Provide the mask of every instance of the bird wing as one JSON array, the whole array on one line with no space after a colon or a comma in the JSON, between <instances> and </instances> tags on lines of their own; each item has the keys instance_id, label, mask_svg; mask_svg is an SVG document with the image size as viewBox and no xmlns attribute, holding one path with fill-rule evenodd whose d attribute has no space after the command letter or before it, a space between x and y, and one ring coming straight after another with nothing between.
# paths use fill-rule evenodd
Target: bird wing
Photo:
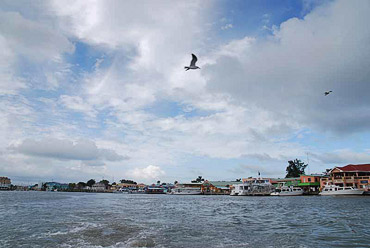
<instances>
[{"instance_id":1,"label":"bird wing","mask_svg":"<svg viewBox=\"0 0 370 248\"><path fill-rule=\"evenodd\" d=\"M198 59L197 58L193 53L192 55L192 59L190 65L191 66L195 66L195 62L196 63Z\"/></svg>"}]
</instances>

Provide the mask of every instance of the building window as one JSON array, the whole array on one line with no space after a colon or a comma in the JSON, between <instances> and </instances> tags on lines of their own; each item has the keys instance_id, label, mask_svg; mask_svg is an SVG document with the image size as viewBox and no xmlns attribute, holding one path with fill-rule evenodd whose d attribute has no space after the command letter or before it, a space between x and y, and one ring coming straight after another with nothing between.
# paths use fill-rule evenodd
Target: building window
<instances>
[{"instance_id":1,"label":"building window","mask_svg":"<svg viewBox=\"0 0 370 248\"><path fill-rule=\"evenodd\" d=\"M308 182L311 182L311 178L308 178Z\"/></svg>"}]
</instances>

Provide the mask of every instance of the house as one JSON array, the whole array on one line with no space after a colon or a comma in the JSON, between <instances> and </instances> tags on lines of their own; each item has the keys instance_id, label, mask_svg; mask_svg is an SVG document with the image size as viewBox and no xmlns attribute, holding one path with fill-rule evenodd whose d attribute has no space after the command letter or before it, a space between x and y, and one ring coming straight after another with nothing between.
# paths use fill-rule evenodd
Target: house
<instances>
[{"instance_id":1,"label":"house","mask_svg":"<svg viewBox=\"0 0 370 248\"><path fill-rule=\"evenodd\" d=\"M35 185L30 185L28 186L28 190L38 190L39 189L38 184L33 184Z\"/></svg>"},{"instance_id":2,"label":"house","mask_svg":"<svg viewBox=\"0 0 370 248\"><path fill-rule=\"evenodd\" d=\"M64 184L56 182L47 182L44 184L45 186L46 191L53 191L68 190L69 186L68 184Z\"/></svg>"},{"instance_id":3,"label":"house","mask_svg":"<svg viewBox=\"0 0 370 248\"><path fill-rule=\"evenodd\" d=\"M335 185L343 187L354 187L366 191L370 191L370 164L358 164L356 165L351 164L341 167L335 167L328 172L328 177L321 178L320 183L320 187L321 189L327 184Z\"/></svg>"},{"instance_id":4,"label":"house","mask_svg":"<svg viewBox=\"0 0 370 248\"><path fill-rule=\"evenodd\" d=\"M94 184L93 184L91 188L92 190L97 192L101 192L106 190L106 185L103 183L99 182Z\"/></svg>"},{"instance_id":5,"label":"house","mask_svg":"<svg viewBox=\"0 0 370 248\"><path fill-rule=\"evenodd\" d=\"M137 183L117 183L116 185L116 189L136 189L137 187Z\"/></svg>"},{"instance_id":6,"label":"house","mask_svg":"<svg viewBox=\"0 0 370 248\"><path fill-rule=\"evenodd\" d=\"M203 193L206 194L224 194L229 195L232 187L236 184L240 184L243 182L239 181L210 181L206 180L203 184L201 188Z\"/></svg>"},{"instance_id":7,"label":"house","mask_svg":"<svg viewBox=\"0 0 370 248\"><path fill-rule=\"evenodd\" d=\"M309 175L301 175L300 177L300 181L298 184L298 186L302 188L304 190L305 194L318 194L320 189L320 179L325 177L325 175L317 174L311 174Z\"/></svg>"},{"instance_id":8,"label":"house","mask_svg":"<svg viewBox=\"0 0 370 248\"><path fill-rule=\"evenodd\" d=\"M7 177L0 177L0 190L10 190L11 188L11 180Z\"/></svg>"},{"instance_id":9,"label":"house","mask_svg":"<svg viewBox=\"0 0 370 248\"><path fill-rule=\"evenodd\" d=\"M139 183L138 185L137 183L137 188L140 189L145 189L143 188L147 187L147 185L143 183Z\"/></svg>"}]
</instances>

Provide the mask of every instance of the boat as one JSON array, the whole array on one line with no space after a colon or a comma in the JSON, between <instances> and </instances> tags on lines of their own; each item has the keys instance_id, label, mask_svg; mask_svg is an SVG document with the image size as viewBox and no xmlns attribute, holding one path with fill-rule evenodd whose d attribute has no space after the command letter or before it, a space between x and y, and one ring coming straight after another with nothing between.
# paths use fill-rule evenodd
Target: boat
<instances>
[{"instance_id":1,"label":"boat","mask_svg":"<svg viewBox=\"0 0 370 248\"><path fill-rule=\"evenodd\" d=\"M119 188L118 190L114 190L113 193L124 193L125 194L129 192L128 189L124 188Z\"/></svg>"},{"instance_id":2,"label":"boat","mask_svg":"<svg viewBox=\"0 0 370 248\"><path fill-rule=\"evenodd\" d=\"M245 195L244 192L244 184L235 184L230 188L232 188L230 194L230 196L238 196Z\"/></svg>"},{"instance_id":3,"label":"boat","mask_svg":"<svg viewBox=\"0 0 370 248\"><path fill-rule=\"evenodd\" d=\"M279 196L280 194L280 190L279 192L276 188L276 190L269 195L271 196Z\"/></svg>"},{"instance_id":4,"label":"boat","mask_svg":"<svg viewBox=\"0 0 370 248\"><path fill-rule=\"evenodd\" d=\"M298 187L290 186L282 186L282 187L278 189L270 195L287 196L298 196L303 195L304 192L302 188ZM276 194L273 194L274 193Z\"/></svg>"},{"instance_id":5,"label":"boat","mask_svg":"<svg viewBox=\"0 0 370 248\"><path fill-rule=\"evenodd\" d=\"M329 184L325 185L321 192L318 194L321 195L360 195L364 194L364 191L356 188L347 186L343 187L335 185L327 185Z\"/></svg>"},{"instance_id":6,"label":"boat","mask_svg":"<svg viewBox=\"0 0 370 248\"><path fill-rule=\"evenodd\" d=\"M250 178L245 181L241 184L234 184L231 191L230 195L233 196L265 196L269 195L274 191L274 187L273 186L268 179L257 178Z\"/></svg>"},{"instance_id":7,"label":"boat","mask_svg":"<svg viewBox=\"0 0 370 248\"><path fill-rule=\"evenodd\" d=\"M149 186L145 188L145 193L150 194L166 194L165 188L156 186Z\"/></svg>"},{"instance_id":8,"label":"boat","mask_svg":"<svg viewBox=\"0 0 370 248\"><path fill-rule=\"evenodd\" d=\"M171 189L171 192L168 194L179 195L199 195L203 194L202 189L201 190L202 183L189 183L185 184L177 184L175 188Z\"/></svg>"},{"instance_id":9,"label":"boat","mask_svg":"<svg viewBox=\"0 0 370 248\"><path fill-rule=\"evenodd\" d=\"M145 194L146 193L144 189L131 189L127 192L130 194Z\"/></svg>"}]
</instances>

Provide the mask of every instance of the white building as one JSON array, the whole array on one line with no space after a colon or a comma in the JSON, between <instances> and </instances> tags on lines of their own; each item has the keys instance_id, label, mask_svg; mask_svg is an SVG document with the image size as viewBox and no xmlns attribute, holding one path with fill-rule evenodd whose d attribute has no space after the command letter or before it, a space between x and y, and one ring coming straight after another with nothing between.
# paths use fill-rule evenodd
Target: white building
<instances>
[{"instance_id":1,"label":"white building","mask_svg":"<svg viewBox=\"0 0 370 248\"><path fill-rule=\"evenodd\" d=\"M99 183L96 183L91 187L93 191L105 191L106 189L106 187L104 183L97 182Z\"/></svg>"},{"instance_id":2,"label":"white building","mask_svg":"<svg viewBox=\"0 0 370 248\"><path fill-rule=\"evenodd\" d=\"M10 190L11 188L11 180L7 177L0 177L0 190Z\"/></svg>"}]
</instances>

